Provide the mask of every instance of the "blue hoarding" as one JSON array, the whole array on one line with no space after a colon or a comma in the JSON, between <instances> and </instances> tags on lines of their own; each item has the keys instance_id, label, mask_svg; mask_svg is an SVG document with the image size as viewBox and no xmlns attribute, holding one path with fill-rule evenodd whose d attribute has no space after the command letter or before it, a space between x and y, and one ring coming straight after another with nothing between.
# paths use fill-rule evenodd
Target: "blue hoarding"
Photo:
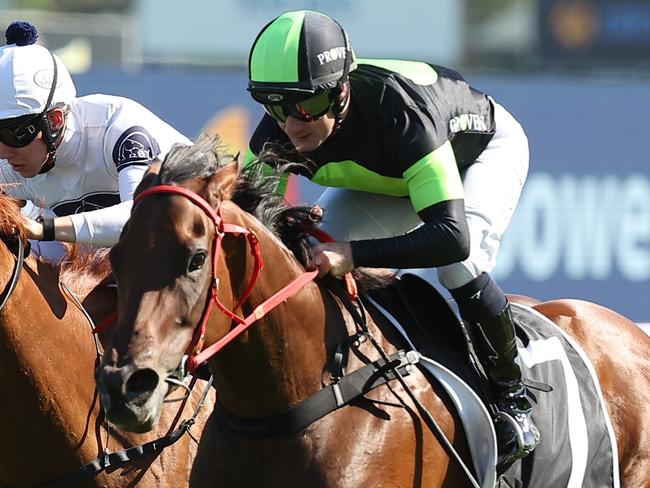
<instances>
[{"instance_id":1,"label":"blue hoarding","mask_svg":"<svg viewBox=\"0 0 650 488\"><path fill-rule=\"evenodd\" d=\"M647 68L650 51L650 5L647 1L635 0L542 0L538 2L539 38L540 55L544 64L551 65L560 63L565 66L579 66L590 70L605 66L615 66L629 69L636 66Z\"/></svg>"}]
</instances>

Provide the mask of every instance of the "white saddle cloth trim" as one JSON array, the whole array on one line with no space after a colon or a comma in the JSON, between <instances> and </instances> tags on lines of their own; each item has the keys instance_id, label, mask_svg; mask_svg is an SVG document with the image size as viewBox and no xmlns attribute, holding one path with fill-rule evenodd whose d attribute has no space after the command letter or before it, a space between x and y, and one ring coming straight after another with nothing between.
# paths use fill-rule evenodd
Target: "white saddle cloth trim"
<instances>
[{"instance_id":1,"label":"white saddle cloth trim","mask_svg":"<svg viewBox=\"0 0 650 488\"><path fill-rule=\"evenodd\" d=\"M562 368L566 388L567 398L568 432L572 458L570 475L566 488L582 488L587 465L588 451L588 435L586 421L584 416L577 378L564 348L558 337L551 337L540 340L531 340L526 348L518 348L520 359L529 369L538 364L554 360L560 361Z\"/></svg>"},{"instance_id":2,"label":"white saddle cloth trim","mask_svg":"<svg viewBox=\"0 0 650 488\"><path fill-rule=\"evenodd\" d=\"M423 356L421 361L426 369L439 381L450 397L456 408L465 431L472 458L473 465L481 488L494 488L496 481L496 473L497 451L496 436L492 420L483 403L473 390L457 375L439 363ZM368 298L376 308L380 310L401 334L412 349L416 349L401 325L393 316L374 300Z\"/></svg>"},{"instance_id":3,"label":"white saddle cloth trim","mask_svg":"<svg viewBox=\"0 0 650 488\"><path fill-rule=\"evenodd\" d=\"M620 482L617 441L615 434L596 372L589 358L577 341L570 336L545 316L531 307L511 302L511 306L522 310L526 310L547 323L560 332L565 339L575 350L582 360L590 374L601 405L606 426L609 436L612 449L612 475L614 488L620 488ZM577 405L569 404L570 437L574 459L572 468L577 463L576 456L585 457L582 461L583 465L582 478L586 467L586 454L588 450L583 444L577 448L582 452L577 452L574 448L574 436L581 435L586 435L586 424L584 433L574 432L573 420L579 421L580 417L584 418L581 411L573 416L571 409L580 404L578 399ZM571 367L561 358L567 382L567 388L572 387L566 372L570 371L577 388L577 380ZM581 478L574 478L573 469L568 487L581 486ZM530 355L529 351L520 348L519 351L522 359L528 367L528 360ZM564 357L568 362L568 358L563 351ZM530 341L534 342L546 342L544 341Z\"/></svg>"}]
</instances>

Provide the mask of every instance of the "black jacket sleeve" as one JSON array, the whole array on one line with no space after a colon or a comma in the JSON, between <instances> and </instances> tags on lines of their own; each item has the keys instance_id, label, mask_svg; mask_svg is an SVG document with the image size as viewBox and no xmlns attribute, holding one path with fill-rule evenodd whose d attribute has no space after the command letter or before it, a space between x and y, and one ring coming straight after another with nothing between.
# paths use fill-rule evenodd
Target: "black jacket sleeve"
<instances>
[{"instance_id":1,"label":"black jacket sleeve","mask_svg":"<svg viewBox=\"0 0 650 488\"><path fill-rule=\"evenodd\" d=\"M469 232L464 209L464 199L441 201L422 210L417 213L423 221L423 225L403 235L387 238L356 241L350 242L355 266L390 268L425 268L442 266L462 261L469 256L470 246Z\"/></svg>"}]
</instances>

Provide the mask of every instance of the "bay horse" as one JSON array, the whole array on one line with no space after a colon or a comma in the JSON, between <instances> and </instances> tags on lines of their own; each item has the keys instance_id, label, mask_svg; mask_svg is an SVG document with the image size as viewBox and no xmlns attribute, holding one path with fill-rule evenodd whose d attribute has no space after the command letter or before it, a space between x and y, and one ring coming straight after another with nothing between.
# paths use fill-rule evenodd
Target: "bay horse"
<instances>
[{"instance_id":1,"label":"bay horse","mask_svg":"<svg viewBox=\"0 0 650 488\"><path fill-rule=\"evenodd\" d=\"M194 392L190 401L179 411L180 403L166 405L162 410L160 425L147 435L126 434L110 428L102 417L93 376L98 354L91 324L74 297L58 285L66 274L61 265L30 257L21 260L18 243L26 243L24 221L16 201L0 195L0 300L4 305L0 310L0 463L0 485L4 488L47 486L148 487L174 487L186 485L198 443L186 434L158 456L142 456L138 462L119 467L114 463L112 467L80 484L73 484L71 476L83 466L101 455L140 445L164 436L192 413L198 401L198 391ZM76 268L68 268L68 278L91 289L111 268L100 260L88 260L83 253L77 253ZM107 312L99 310L116 306L114 292L105 293L109 306L95 307L95 319ZM201 413L191 432L199 434L208 415ZM82 273L83 264L95 266ZM82 291L77 299L88 302ZM81 291L83 286L74 289Z\"/></svg>"},{"instance_id":2,"label":"bay horse","mask_svg":"<svg viewBox=\"0 0 650 488\"><path fill-rule=\"evenodd\" d=\"M468 463L467 439L444 391L418 371L405 377L403 382L388 382L309 424L287 419L285 413L333 384L340 369L342 344L348 344L347 371L352 371L378 358L377 344L389 355L404 347L404 341L371 311L366 318L370 333L362 341L353 312L344 306L344 300L319 282L304 280L299 288L288 285L310 273L296 256L308 259L307 244L285 246L290 209L284 209L270 187L260 183L262 191L245 193L254 180L240 175L237 160L221 151L217 141L203 135L193 146L174 149L156 171L146 175L137 191L131 217L110 257L118 285L118 324L95 377L108 417L124 430L138 430L151 423L166 392L165 377L173 371L183 355L206 348L189 362L192 367L217 350L209 359L217 390L218 404L204 431L189 486L283 487L288 486L331 487L471 487L462 467L430 429L418 401L429 411L463 462ZM582 301L559 300L534 306L583 345L597 370L618 442L621 485L627 488L650 488L650 340L627 319L606 308ZM276 419L266 430L273 435L255 435L261 419ZM265 264L260 271L259 255Z\"/></svg>"}]
</instances>

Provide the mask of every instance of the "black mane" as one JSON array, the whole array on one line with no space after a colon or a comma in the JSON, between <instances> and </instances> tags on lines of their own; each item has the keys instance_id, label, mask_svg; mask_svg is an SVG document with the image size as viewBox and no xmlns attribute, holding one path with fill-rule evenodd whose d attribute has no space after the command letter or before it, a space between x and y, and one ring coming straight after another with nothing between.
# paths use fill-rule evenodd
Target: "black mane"
<instances>
[{"instance_id":1,"label":"black mane","mask_svg":"<svg viewBox=\"0 0 650 488\"><path fill-rule=\"evenodd\" d=\"M300 163L293 163L281 157L282 153L276 146L267 144L263 149L258 158L241 173L232 199L239 207L255 216L259 220L291 250L305 268L311 269L314 265L311 259L309 237L312 231L321 224L322 214L314 213L311 207L305 206L292 206L287 204L282 195L278 193L278 187L283 183L283 179L288 177L290 169Z\"/></svg>"},{"instance_id":2,"label":"black mane","mask_svg":"<svg viewBox=\"0 0 650 488\"><path fill-rule=\"evenodd\" d=\"M285 153L277 146L267 144L258 159L241 172L236 184L232 201L245 211L253 215L294 253L304 267L313 267L310 256L308 239L309 231L320 223L320 219L310 214L310 208L303 206L289 206L277 191L283 175L288 175L289 167L299 163L292 163L282 157ZM221 167L235 160L236 156L226 150L218 136L202 134L192 146L179 146L172 148L162 164L155 184L172 184L211 176ZM273 165L264 165L272 161Z\"/></svg>"}]
</instances>

